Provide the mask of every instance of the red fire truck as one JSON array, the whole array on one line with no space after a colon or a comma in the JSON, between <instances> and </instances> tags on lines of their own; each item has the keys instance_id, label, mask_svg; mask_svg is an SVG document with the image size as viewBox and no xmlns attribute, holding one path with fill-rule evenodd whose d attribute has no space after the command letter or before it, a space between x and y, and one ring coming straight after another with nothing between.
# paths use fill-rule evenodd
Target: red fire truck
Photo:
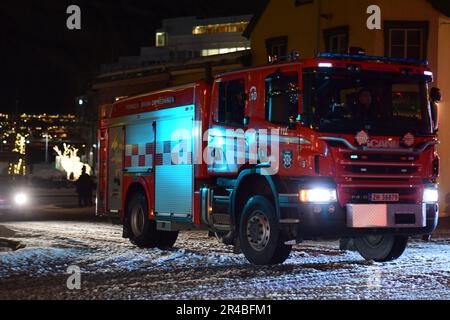
<instances>
[{"instance_id":1,"label":"red fire truck","mask_svg":"<svg viewBox=\"0 0 450 320\"><path fill-rule=\"evenodd\" d=\"M428 236L435 230L438 220L438 190L439 158L437 152L437 104L439 97L435 90L430 94L428 87L433 75L425 62L354 54L335 54L323 53L312 59L283 59L268 65L220 75L209 82L203 81L119 100L108 108L100 122L99 137L99 185L97 199L97 214L120 217L123 227L123 236L139 247L171 248L181 230L204 230L214 234L225 243L240 249L251 263L262 265L283 263L288 257L294 244L305 240L352 239L354 247L364 258L381 262L397 259L404 252L410 235Z\"/></svg>"}]
</instances>

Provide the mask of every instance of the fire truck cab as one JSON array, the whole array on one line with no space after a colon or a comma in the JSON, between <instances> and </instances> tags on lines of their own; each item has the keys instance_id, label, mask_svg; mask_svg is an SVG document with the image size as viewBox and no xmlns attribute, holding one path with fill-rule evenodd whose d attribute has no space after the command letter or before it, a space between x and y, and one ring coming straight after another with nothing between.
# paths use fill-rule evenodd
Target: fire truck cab
<instances>
[{"instance_id":1,"label":"fire truck cab","mask_svg":"<svg viewBox=\"0 0 450 320\"><path fill-rule=\"evenodd\" d=\"M429 235L436 229L438 218L438 203L437 180L439 172L439 158L437 152L437 96L428 94L432 73L424 62L362 55L344 55L324 53L315 58L280 62L217 76L211 83L204 81L119 100L107 109L100 121L99 138L99 185L97 199L97 214L121 217L124 236L140 247L171 248L176 241L179 230L204 230L216 234L224 243L238 246L251 263L262 265L283 263L288 257L293 244L305 240L328 239L352 239L355 247L365 259L383 262L396 259L405 251L409 237L415 235Z\"/></svg>"}]
</instances>

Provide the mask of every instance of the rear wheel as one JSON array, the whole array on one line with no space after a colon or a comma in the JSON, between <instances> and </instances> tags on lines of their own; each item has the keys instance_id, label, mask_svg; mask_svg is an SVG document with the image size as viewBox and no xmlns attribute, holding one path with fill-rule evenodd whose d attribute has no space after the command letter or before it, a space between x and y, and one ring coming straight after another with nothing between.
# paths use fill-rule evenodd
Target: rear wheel
<instances>
[{"instance_id":1,"label":"rear wheel","mask_svg":"<svg viewBox=\"0 0 450 320\"><path fill-rule=\"evenodd\" d=\"M392 261L398 259L402 255L405 250L407 246L408 241L408 237L404 236L386 235L371 235L354 239L354 244L358 252L367 260L373 260L377 262L387 262Z\"/></svg>"},{"instance_id":2,"label":"rear wheel","mask_svg":"<svg viewBox=\"0 0 450 320\"><path fill-rule=\"evenodd\" d=\"M148 213L149 211L146 196L140 192L133 196L128 207L128 228L130 232L130 239L133 244L143 248L153 248L168 249L173 247L178 237L178 231L170 232L156 230L156 222L150 219Z\"/></svg>"},{"instance_id":3,"label":"rear wheel","mask_svg":"<svg viewBox=\"0 0 450 320\"><path fill-rule=\"evenodd\" d=\"M150 220L148 213L148 208L147 199L144 194L139 192L133 195L128 207L127 218L128 216L128 225L130 232L130 241L137 246L144 248L153 248L158 246L160 239L160 234L157 230L155 221Z\"/></svg>"},{"instance_id":4,"label":"rear wheel","mask_svg":"<svg viewBox=\"0 0 450 320\"><path fill-rule=\"evenodd\" d=\"M275 210L271 202L263 196L255 196L248 201L243 211L239 228L239 235L241 248L243 253L250 262L257 265L271 265L283 263L289 256L293 246L285 245L281 230L275 214Z\"/></svg>"}]
</instances>

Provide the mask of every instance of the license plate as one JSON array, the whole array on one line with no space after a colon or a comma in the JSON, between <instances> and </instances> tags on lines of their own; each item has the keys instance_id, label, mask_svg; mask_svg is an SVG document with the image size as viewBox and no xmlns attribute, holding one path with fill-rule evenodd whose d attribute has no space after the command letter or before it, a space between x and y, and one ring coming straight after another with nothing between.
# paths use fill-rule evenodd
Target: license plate
<instances>
[{"instance_id":1,"label":"license plate","mask_svg":"<svg viewBox=\"0 0 450 320\"><path fill-rule=\"evenodd\" d=\"M397 193L372 193L374 194L370 194L370 201L375 202L398 202L399 200L399 194Z\"/></svg>"}]
</instances>

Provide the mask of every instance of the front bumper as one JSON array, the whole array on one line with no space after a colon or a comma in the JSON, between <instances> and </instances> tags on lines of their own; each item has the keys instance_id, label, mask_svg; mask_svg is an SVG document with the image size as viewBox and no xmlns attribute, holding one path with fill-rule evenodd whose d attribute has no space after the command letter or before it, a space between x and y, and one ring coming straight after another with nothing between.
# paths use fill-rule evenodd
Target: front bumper
<instances>
[{"instance_id":1,"label":"front bumper","mask_svg":"<svg viewBox=\"0 0 450 320\"><path fill-rule=\"evenodd\" d=\"M422 228L426 227L426 204L349 204L346 206L347 228L357 228L361 229L368 228Z\"/></svg>"},{"instance_id":2,"label":"front bumper","mask_svg":"<svg viewBox=\"0 0 450 320\"><path fill-rule=\"evenodd\" d=\"M291 203L290 209L282 204L282 221L296 221L295 232L297 238L305 239L326 238L335 238L348 237L378 233L383 234L383 233L407 235L430 235L436 229L438 222L438 204L348 204L346 207L342 207L337 204L301 204L297 203L294 208Z\"/></svg>"}]
</instances>

